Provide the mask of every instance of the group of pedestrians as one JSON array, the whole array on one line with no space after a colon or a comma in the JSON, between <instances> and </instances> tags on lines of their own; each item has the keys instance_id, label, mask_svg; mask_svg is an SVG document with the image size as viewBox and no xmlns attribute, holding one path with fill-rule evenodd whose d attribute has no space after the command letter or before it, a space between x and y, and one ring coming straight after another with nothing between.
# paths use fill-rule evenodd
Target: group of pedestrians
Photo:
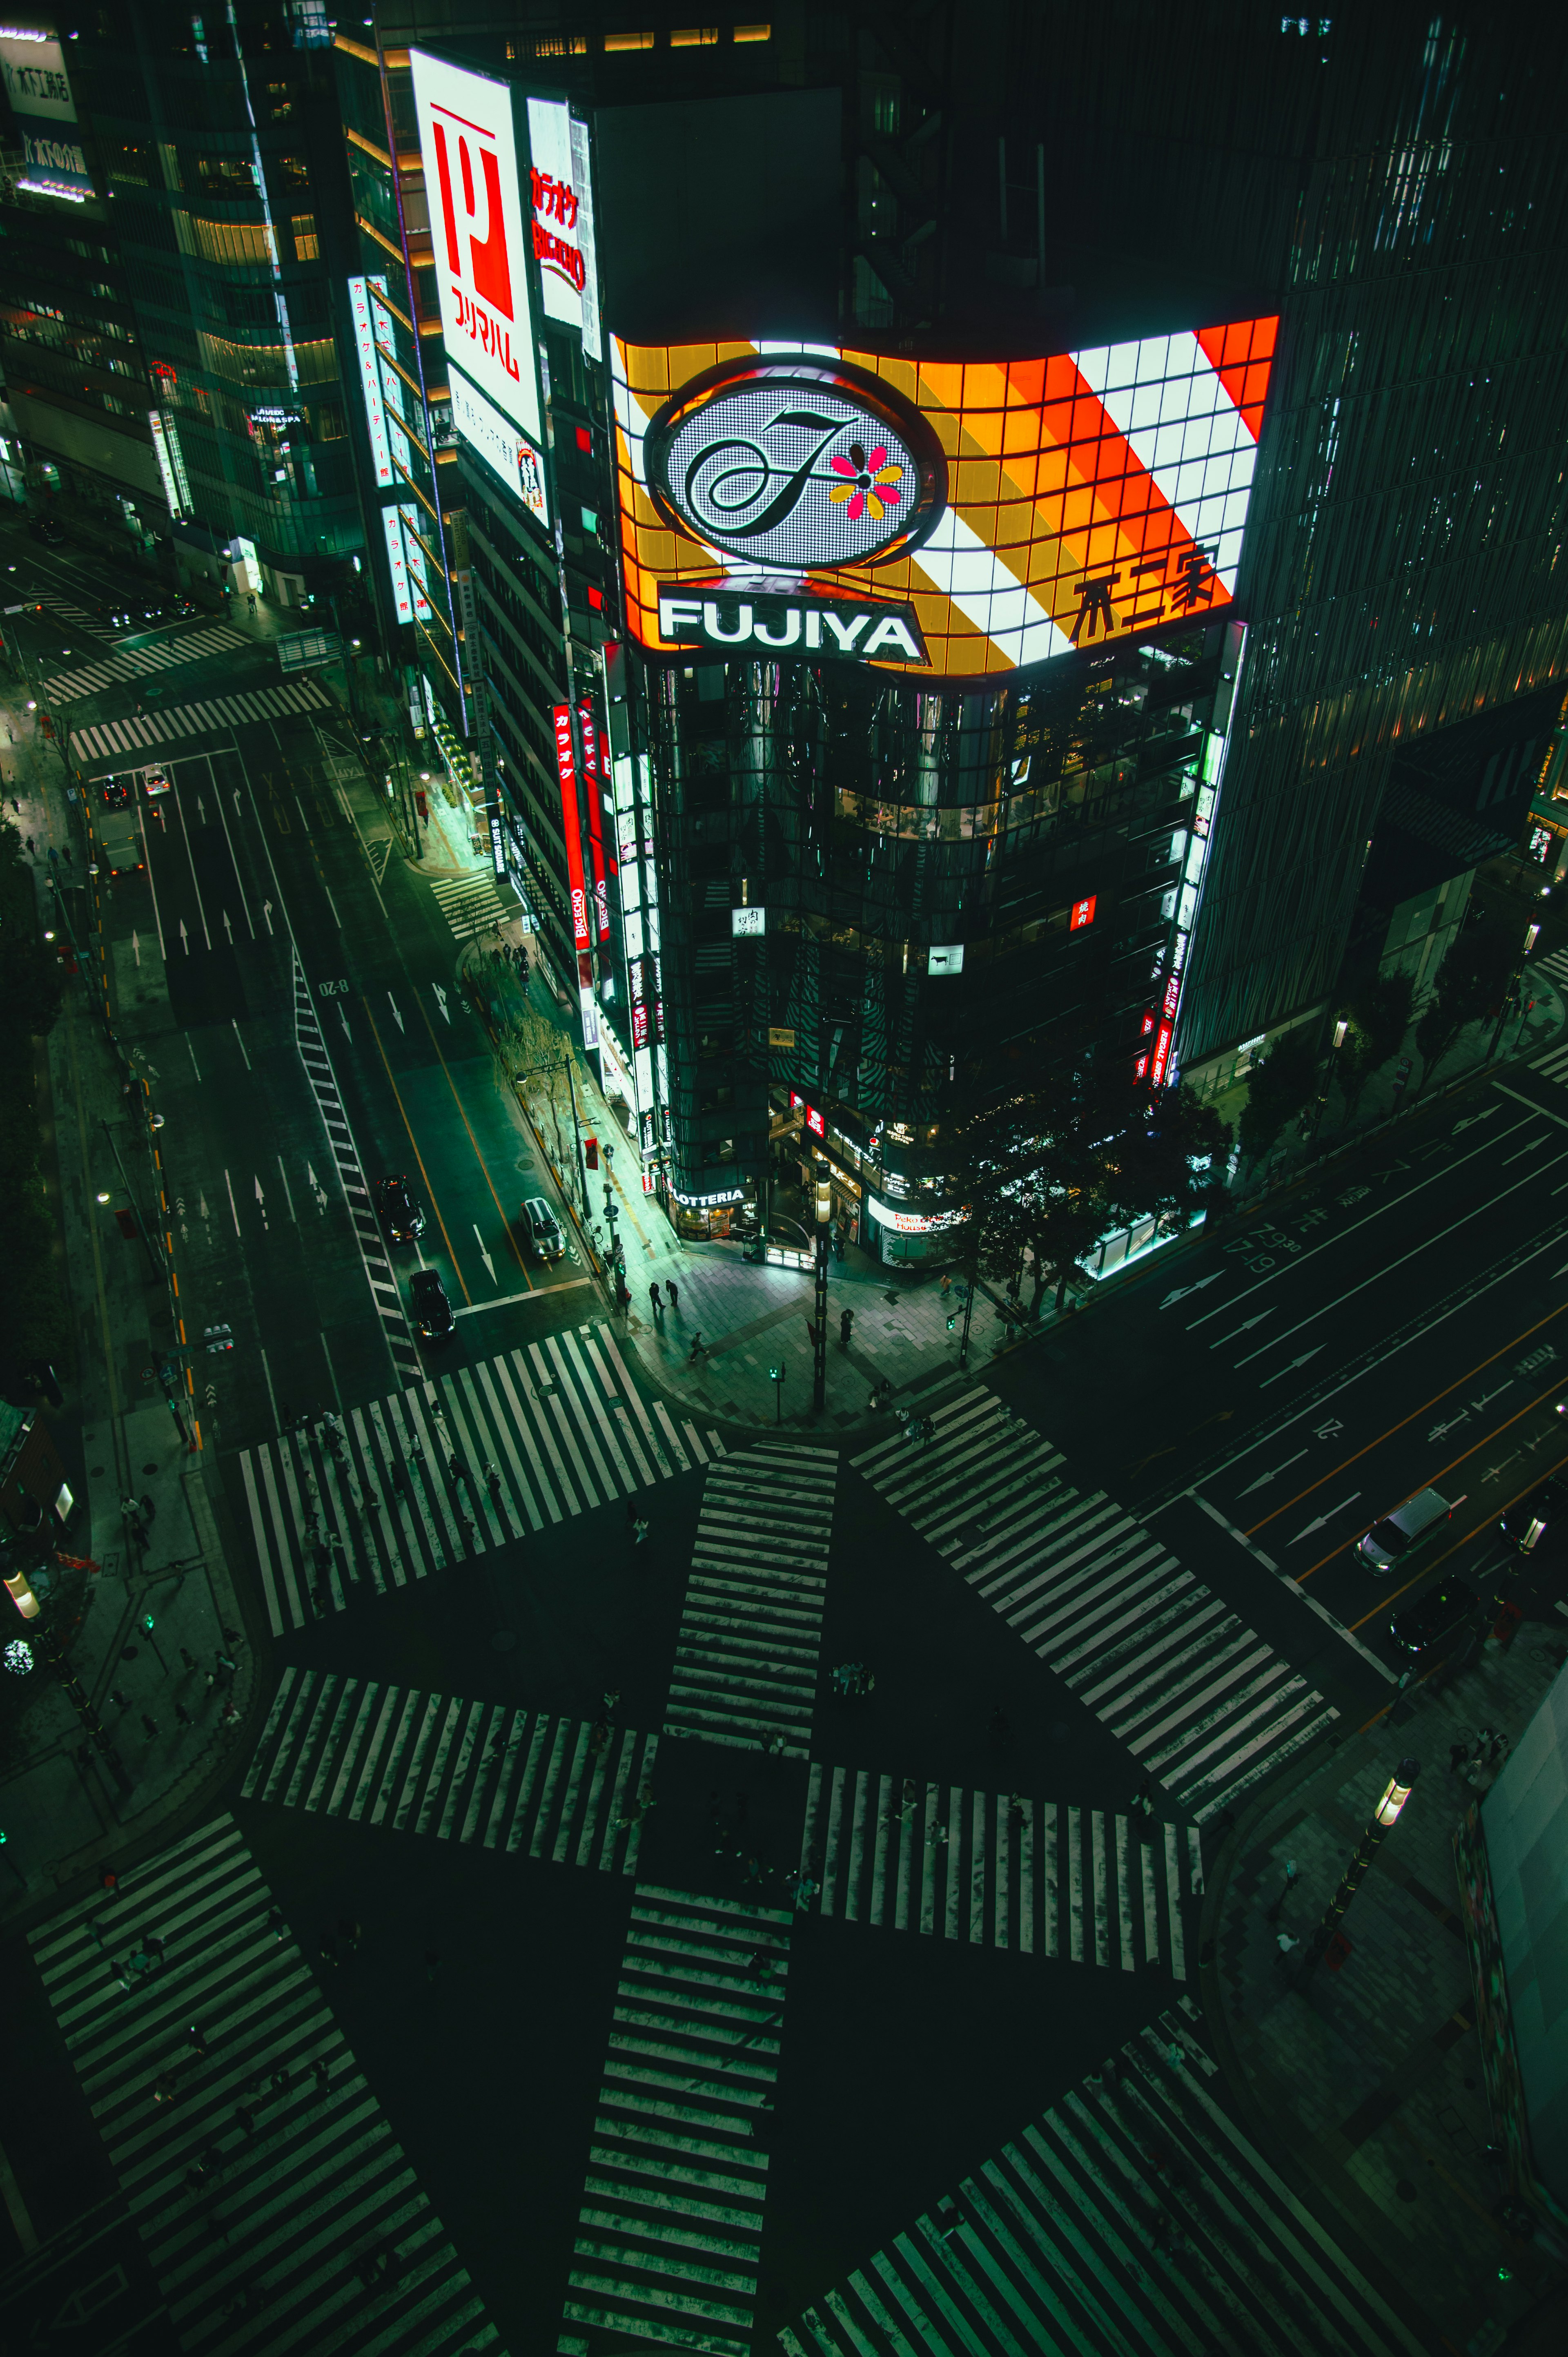
<instances>
[{"instance_id":1,"label":"group of pedestrians","mask_svg":"<svg viewBox=\"0 0 1568 2357\"><path fill-rule=\"evenodd\" d=\"M875 1688L875 1674L862 1660L843 1662L829 1673L831 1686L843 1698L868 1698Z\"/></svg>"},{"instance_id":2,"label":"group of pedestrians","mask_svg":"<svg viewBox=\"0 0 1568 2357\"><path fill-rule=\"evenodd\" d=\"M1461 1739L1451 1745L1449 1756L1450 1772L1460 1774L1472 1788L1477 1788L1488 1772L1499 1770L1506 1759L1510 1741L1505 1732L1483 1726L1476 1731L1473 1743Z\"/></svg>"}]
</instances>

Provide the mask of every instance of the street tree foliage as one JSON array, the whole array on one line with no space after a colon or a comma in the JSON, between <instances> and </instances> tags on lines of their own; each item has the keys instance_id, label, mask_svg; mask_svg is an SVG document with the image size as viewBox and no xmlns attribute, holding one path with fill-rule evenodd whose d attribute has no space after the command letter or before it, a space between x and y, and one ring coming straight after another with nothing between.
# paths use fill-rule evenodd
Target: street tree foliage
<instances>
[{"instance_id":1,"label":"street tree foliage","mask_svg":"<svg viewBox=\"0 0 1568 2357\"><path fill-rule=\"evenodd\" d=\"M1109 1234L1147 1215L1163 1215L1175 1228L1187 1225L1199 1207L1230 1146L1230 1134L1216 1114L1177 1087L1154 1092L1133 1082L1123 1066L1086 1053L999 1102L978 1106L958 1116L949 1186L969 1208L971 1249L981 1275L1008 1282L1026 1272L1032 1287L1028 1314L1037 1318L1047 1284L1055 1277L1058 1309L1072 1269Z\"/></svg>"},{"instance_id":2,"label":"street tree foliage","mask_svg":"<svg viewBox=\"0 0 1568 2357\"><path fill-rule=\"evenodd\" d=\"M45 1191L35 1081L35 1042L51 1028L59 1013L63 987L57 961L42 938L33 875L14 824L0 825L0 995L7 1017L0 1031L0 1219L6 1240L6 1277L0 1288L0 1379L9 1389L28 1360L57 1358L63 1345L64 1312L59 1270L61 1242Z\"/></svg>"},{"instance_id":3,"label":"street tree foliage","mask_svg":"<svg viewBox=\"0 0 1568 2357\"><path fill-rule=\"evenodd\" d=\"M1369 1081L1401 1049L1409 1028L1412 1011L1413 980L1408 974L1371 974L1352 996L1346 1010L1351 1027L1337 1059L1337 1072L1347 1119L1350 1119Z\"/></svg>"},{"instance_id":4,"label":"street tree foliage","mask_svg":"<svg viewBox=\"0 0 1568 2357\"><path fill-rule=\"evenodd\" d=\"M1262 1060L1254 1063L1250 1077L1247 1101L1240 1118L1238 1135L1242 1158L1249 1163L1258 1160L1273 1147L1288 1124L1304 1111L1315 1096L1317 1078L1317 1062L1309 1027L1302 1026L1281 1035Z\"/></svg>"},{"instance_id":5,"label":"street tree foliage","mask_svg":"<svg viewBox=\"0 0 1568 2357\"><path fill-rule=\"evenodd\" d=\"M1449 947L1440 968L1435 990L1417 1027L1416 1044L1423 1059L1423 1086L1470 1024L1499 1013L1520 946L1514 921L1501 914L1466 923Z\"/></svg>"}]
</instances>

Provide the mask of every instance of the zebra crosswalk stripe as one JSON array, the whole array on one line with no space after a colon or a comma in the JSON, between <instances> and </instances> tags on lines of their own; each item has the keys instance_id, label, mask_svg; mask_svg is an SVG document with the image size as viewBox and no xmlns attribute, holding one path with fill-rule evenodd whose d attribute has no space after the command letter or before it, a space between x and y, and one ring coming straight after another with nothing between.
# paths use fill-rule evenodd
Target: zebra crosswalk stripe
<instances>
[{"instance_id":1,"label":"zebra crosswalk stripe","mask_svg":"<svg viewBox=\"0 0 1568 2357\"><path fill-rule=\"evenodd\" d=\"M240 693L198 704L165 708L71 730L70 742L73 759L107 762L129 762L170 745L294 713L334 708L329 694L317 681L308 679Z\"/></svg>"},{"instance_id":2,"label":"zebra crosswalk stripe","mask_svg":"<svg viewBox=\"0 0 1568 2357\"><path fill-rule=\"evenodd\" d=\"M114 684L145 677L149 673L202 660L248 644L243 635L226 626L219 626L178 639L111 654L90 665L50 677L46 683L48 698L56 705L91 695Z\"/></svg>"},{"instance_id":3,"label":"zebra crosswalk stripe","mask_svg":"<svg viewBox=\"0 0 1568 2357\"><path fill-rule=\"evenodd\" d=\"M1140 1523L1101 1491L1081 1493L1064 1478L1062 1454L980 1386L935 1412L936 1438L914 1454L903 1436L875 1444L852 1461L875 1488L897 1507L1164 1785L1178 1809L1199 1826L1320 1735L1338 1717L1335 1708Z\"/></svg>"},{"instance_id":4,"label":"zebra crosswalk stripe","mask_svg":"<svg viewBox=\"0 0 1568 2357\"><path fill-rule=\"evenodd\" d=\"M1186 1996L811 2308L778 2334L788 2357L965 2357L997 2350L1015 2357L1172 2357L1208 2348L1299 2352L1299 2357L1412 2357L1423 2345L1222 2109L1212 2090L1217 2067L1196 2034L1197 2010Z\"/></svg>"},{"instance_id":5,"label":"zebra crosswalk stripe","mask_svg":"<svg viewBox=\"0 0 1568 2357\"><path fill-rule=\"evenodd\" d=\"M333 1441L296 1429L239 1452L235 1468L274 1635L343 1609L357 1596L381 1595L687 1470L725 1458L719 1434L684 1423L685 1442L672 1448L662 1440L610 1331L605 1327L584 1334L567 1332L407 1386L349 1412ZM464 1470L460 1489L448 1475L454 1455Z\"/></svg>"},{"instance_id":6,"label":"zebra crosswalk stripe","mask_svg":"<svg viewBox=\"0 0 1568 2357\"><path fill-rule=\"evenodd\" d=\"M458 879L430 878L432 890L455 937L463 940L493 929L499 921L514 913L516 904L503 899L490 877L481 876Z\"/></svg>"},{"instance_id":7,"label":"zebra crosswalk stripe","mask_svg":"<svg viewBox=\"0 0 1568 2357\"><path fill-rule=\"evenodd\" d=\"M1541 1072L1543 1077L1557 1080L1568 1079L1568 1043L1563 1043L1531 1060L1530 1069Z\"/></svg>"},{"instance_id":8,"label":"zebra crosswalk stripe","mask_svg":"<svg viewBox=\"0 0 1568 2357\"><path fill-rule=\"evenodd\" d=\"M1568 948L1558 948L1545 955L1531 961L1530 971L1543 970L1559 981L1568 981Z\"/></svg>"},{"instance_id":9,"label":"zebra crosswalk stripe","mask_svg":"<svg viewBox=\"0 0 1568 2357\"><path fill-rule=\"evenodd\" d=\"M1186 1981L1183 1903L1202 1891L1197 1828L1188 1828L1192 1879L1182 1892L1178 1828L1027 1796L971 1792L929 1781L811 1762L800 1871L821 1884L818 1908L823 1917L1052 1958L1063 1955L1060 1892L1069 1891L1065 1960L1135 1971L1155 1966ZM1085 1953L1084 1890L1090 1891L1093 1959Z\"/></svg>"},{"instance_id":10,"label":"zebra crosswalk stripe","mask_svg":"<svg viewBox=\"0 0 1568 2357\"><path fill-rule=\"evenodd\" d=\"M794 1757L809 1756L837 1462L836 1450L788 1441L767 1441L728 1458L707 1476L677 1642L664 1732L737 1748L762 1748Z\"/></svg>"},{"instance_id":11,"label":"zebra crosswalk stripe","mask_svg":"<svg viewBox=\"0 0 1568 2357\"><path fill-rule=\"evenodd\" d=\"M285 1669L271 1714L247 1769L241 1797L331 1816L392 1828L515 1854L527 1841L530 1856L634 1874L641 1838L640 1803L658 1755L657 1736L607 1727L598 1742L591 1724L510 1706L429 1695L370 1679ZM541 1781L537 1763L546 1749L552 1767Z\"/></svg>"},{"instance_id":12,"label":"zebra crosswalk stripe","mask_svg":"<svg viewBox=\"0 0 1568 2357\"><path fill-rule=\"evenodd\" d=\"M142 1864L110 1903L96 1892L28 1933L33 1957L182 2346L233 2345L265 2306L264 2344L310 2357L328 2357L344 2345L346 2316L360 2351L395 2348L414 2357L504 2356L503 2345L375 2100L293 1936L268 1921L271 1894L231 1817L221 1815ZM124 1991L104 1940L112 1937L134 1986ZM178 2100L155 2100L163 2073L178 2079ZM194 2055L188 2032L204 2025L210 2048ZM379 2254L396 2255L392 2272L374 2271Z\"/></svg>"},{"instance_id":13,"label":"zebra crosswalk stripe","mask_svg":"<svg viewBox=\"0 0 1568 2357\"><path fill-rule=\"evenodd\" d=\"M750 2357L768 2165L767 2133L779 2059L789 1964L789 1914L650 1884L635 1889L557 2352L574 2357L589 2347L583 2330L732 2357Z\"/></svg>"}]
</instances>

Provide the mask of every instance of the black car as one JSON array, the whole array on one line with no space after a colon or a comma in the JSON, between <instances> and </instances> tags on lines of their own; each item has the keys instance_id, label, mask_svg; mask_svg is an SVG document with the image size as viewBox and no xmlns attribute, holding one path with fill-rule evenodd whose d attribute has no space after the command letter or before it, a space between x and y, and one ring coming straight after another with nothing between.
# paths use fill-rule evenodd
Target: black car
<instances>
[{"instance_id":1,"label":"black car","mask_svg":"<svg viewBox=\"0 0 1568 2357\"><path fill-rule=\"evenodd\" d=\"M414 1243L423 1234L425 1225L424 1214L410 1196L405 1177L386 1175L379 1181L377 1190L378 1212L391 1242L395 1244Z\"/></svg>"},{"instance_id":2,"label":"black car","mask_svg":"<svg viewBox=\"0 0 1568 2357\"><path fill-rule=\"evenodd\" d=\"M422 1340L437 1340L450 1338L456 1329L454 1314L440 1276L435 1269L422 1268L415 1271L411 1279L411 1297L416 1329Z\"/></svg>"},{"instance_id":3,"label":"black car","mask_svg":"<svg viewBox=\"0 0 1568 2357\"><path fill-rule=\"evenodd\" d=\"M108 808L116 809L127 807L132 799L132 790L129 781L122 779L111 777L103 780L102 788L103 802Z\"/></svg>"},{"instance_id":4,"label":"black car","mask_svg":"<svg viewBox=\"0 0 1568 2357\"><path fill-rule=\"evenodd\" d=\"M1437 1582L1391 1618L1390 1633L1400 1649L1419 1655L1454 1637L1476 1611L1477 1599L1473 1590L1462 1580L1455 1577Z\"/></svg>"},{"instance_id":5,"label":"black car","mask_svg":"<svg viewBox=\"0 0 1568 2357\"><path fill-rule=\"evenodd\" d=\"M1568 1515L1568 1482L1551 1478L1526 1497L1509 1506L1498 1521L1500 1534L1521 1553L1532 1552L1552 1523L1563 1522Z\"/></svg>"},{"instance_id":6,"label":"black car","mask_svg":"<svg viewBox=\"0 0 1568 2357\"><path fill-rule=\"evenodd\" d=\"M65 544L66 533L57 520L50 515L39 515L29 520L28 528L30 535L46 545L56 546Z\"/></svg>"}]
</instances>

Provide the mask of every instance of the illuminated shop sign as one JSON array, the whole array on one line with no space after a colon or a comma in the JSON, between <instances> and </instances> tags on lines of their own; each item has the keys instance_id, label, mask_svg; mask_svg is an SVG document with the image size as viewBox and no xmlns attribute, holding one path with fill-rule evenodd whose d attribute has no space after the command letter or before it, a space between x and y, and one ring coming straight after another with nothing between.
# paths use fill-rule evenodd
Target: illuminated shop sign
<instances>
[{"instance_id":1,"label":"illuminated shop sign","mask_svg":"<svg viewBox=\"0 0 1568 2357\"><path fill-rule=\"evenodd\" d=\"M802 1113L806 1127L820 1137L824 1135L824 1121L822 1113L809 1105L802 1096L791 1091L789 1101L791 1111L798 1110Z\"/></svg>"},{"instance_id":2,"label":"illuminated shop sign","mask_svg":"<svg viewBox=\"0 0 1568 2357\"><path fill-rule=\"evenodd\" d=\"M400 520L396 507L389 506L381 510L395 614L398 623L413 623L413 608Z\"/></svg>"},{"instance_id":3,"label":"illuminated shop sign","mask_svg":"<svg viewBox=\"0 0 1568 2357\"><path fill-rule=\"evenodd\" d=\"M592 942L582 849L577 792L575 752L573 740L571 706L559 704L553 708L563 815L563 829L567 860L575 945L580 957L589 950Z\"/></svg>"},{"instance_id":4,"label":"illuminated shop sign","mask_svg":"<svg viewBox=\"0 0 1568 2357\"><path fill-rule=\"evenodd\" d=\"M1153 1084L1157 1088L1165 1084L1174 1030L1173 1024L1168 1020L1161 1022L1156 1037L1150 1074Z\"/></svg>"},{"instance_id":5,"label":"illuminated shop sign","mask_svg":"<svg viewBox=\"0 0 1568 2357\"><path fill-rule=\"evenodd\" d=\"M384 293L384 280L371 281L358 274L348 279L349 296L369 432L370 445L377 489L390 488L393 479L371 300L371 287L373 283Z\"/></svg>"},{"instance_id":6,"label":"illuminated shop sign","mask_svg":"<svg viewBox=\"0 0 1568 2357\"><path fill-rule=\"evenodd\" d=\"M918 1233L938 1232L961 1224L964 1215L959 1211L928 1214L896 1210L883 1203L874 1195L866 1195L866 1205L873 1219L882 1225L901 1233Z\"/></svg>"},{"instance_id":7,"label":"illuminated shop sign","mask_svg":"<svg viewBox=\"0 0 1568 2357\"><path fill-rule=\"evenodd\" d=\"M864 659L895 667L922 661L940 677L978 677L1212 617L1231 608L1277 323L1270 317L1013 362L947 362L827 348L740 342L666 348L610 340L628 625L652 651L691 642L662 629L666 600L709 601L717 572L731 597L753 598L761 591L805 605L913 609L923 658L886 640Z\"/></svg>"},{"instance_id":8,"label":"illuminated shop sign","mask_svg":"<svg viewBox=\"0 0 1568 2357\"><path fill-rule=\"evenodd\" d=\"M453 424L456 430L509 490L544 526L549 524L549 512L542 461L530 441L453 366L449 366L450 393Z\"/></svg>"},{"instance_id":9,"label":"illuminated shop sign","mask_svg":"<svg viewBox=\"0 0 1568 2357\"><path fill-rule=\"evenodd\" d=\"M914 607L776 597L757 591L741 592L729 584L714 584L699 592L661 587L657 593L659 635L668 644L698 644L731 651L745 646L776 653L790 650L866 661L892 657L924 665L928 659Z\"/></svg>"},{"instance_id":10,"label":"illuminated shop sign","mask_svg":"<svg viewBox=\"0 0 1568 2357\"><path fill-rule=\"evenodd\" d=\"M0 28L0 73L22 137L24 169L16 185L26 191L82 204L95 194L80 143L58 127L76 124L78 118L60 42L50 33L7 26Z\"/></svg>"},{"instance_id":11,"label":"illuminated shop sign","mask_svg":"<svg viewBox=\"0 0 1568 2357\"><path fill-rule=\"evenodd\" d=\"M1074 931L1090 926L1094 922L1097 902L1097 895L1090 895L1073 904L1069 912L1069 930Z\"/></svg>"},{"instance_id":12,"label":"illuminated shop sign","mask_svg":"<svg viewBox=\"0 0 1568 2357\"><path fill-rule=\"evenodd\" d=\"M527 257L510 85L459 69L413 48L410 56L426 188L429 193L436 282L445 347L489 401L538 445L542 438Z\"/></svg>"},{"instance_id":13,"label":"illuminated shop sign","mask_svg":"<svg viewBox=\"0 0 1568 2357\"><path fill-rule=\"evenodd\" d=\"M581 242L585 211L575 183L569 111L564 103L531 97L527 102L530 149L532 248L540 268L542 305L546 316L582 331L583 296L587 279L587 260Z\"/></svg>"}]
</instances>

